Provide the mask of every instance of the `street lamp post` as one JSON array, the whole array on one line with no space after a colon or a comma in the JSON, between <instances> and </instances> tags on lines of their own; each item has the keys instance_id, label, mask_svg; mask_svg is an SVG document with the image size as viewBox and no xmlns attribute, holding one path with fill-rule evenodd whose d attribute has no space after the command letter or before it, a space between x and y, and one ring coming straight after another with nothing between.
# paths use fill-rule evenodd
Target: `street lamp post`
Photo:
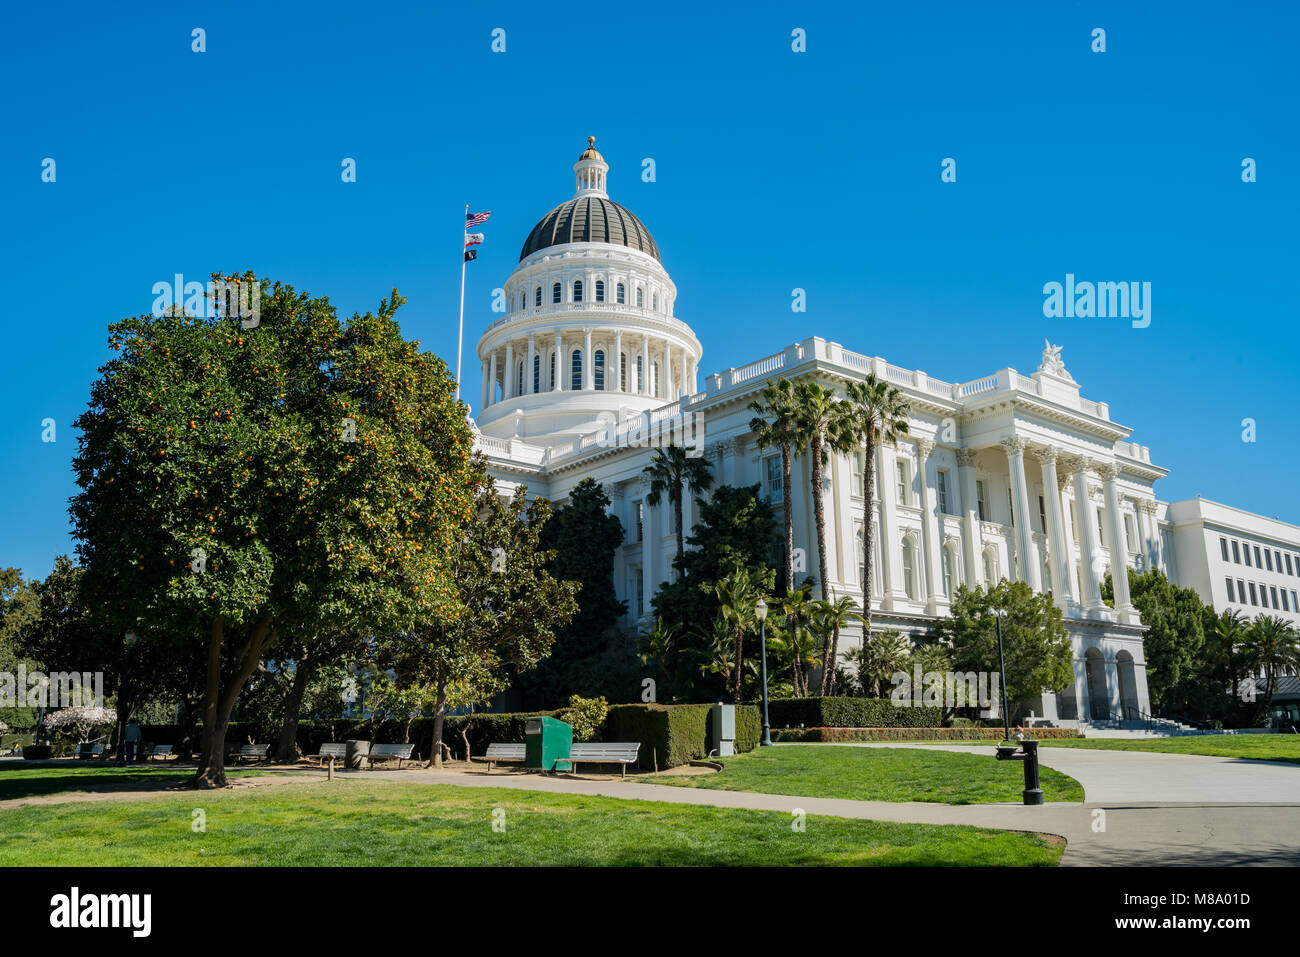
<instances>
[{"instance_id":1,"label":"street lamp post","mask_svg":"<svg viewBox=\"0 0 1300 957\"><path fill-rule=\"evenodd\" d=\"M761 596L756 604L755 613L761 629L760 646L761 677L762 687L762 736L760 746L771 746L769 714L768 713L768 689L766 659L766 620L769 608Z\"/></svg>"},{"instance_id":2,"label":"street lamp post","mask_svg":"<svg viewBox=\"0 0 1300 957\"><path fill-rule=\"evenodd\" d=\"M1009 730L1009 710L1007 698L1005 667L1002 632L1002 620L1007 617L1008 613L1005 609L995 609L993 613L995 618L999 654L1002 700L1002 707L1004 719L1004 740L1008 742L1011 738Z\"/></svg>"}]
</instances>

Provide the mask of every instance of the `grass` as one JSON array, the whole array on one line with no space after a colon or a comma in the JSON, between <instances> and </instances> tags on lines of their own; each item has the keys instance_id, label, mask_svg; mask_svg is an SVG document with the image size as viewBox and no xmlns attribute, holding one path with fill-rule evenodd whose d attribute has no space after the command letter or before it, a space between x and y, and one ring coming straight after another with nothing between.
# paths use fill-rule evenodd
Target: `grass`
<instances>
[{"instance_id":1,"label":"grass","mask_svg":"<svg viewBox=\"0 0 1300 957\"><path fill-rule=\"evenodd\" d=\"M715 759L724 764L724 770L716 774L682 777L657 777L645 780L679 786L831 798L902 802L913 801L964 804L1022 801L1023 767L1019 762L998 762L990 756L910 749L791 745L759 749L747 754ZM1083 790L1077 781L1063 774L1042 767L1039 781L1049 801L1082 802Z\"/></svg>"},{"instance_id":2,"label":"grass","mask_svg":"<svg viewBox=\"0 0 1300 957\"><path fill-rule=\"evenodd\" d=\"M193 778L195 769L175 770L166 768L130 767L115 767L111 765L32 765L15 762L0 763L0 800L122 788L180 785ZM227 777L254 775L259 772L227 769Z\"/></svg>"},{"instance_id":3,"label":"grass","mask_svg":"<svg viewBox=\"0 0 1300 957\"><path fill-rule=\"evenodd\" d=\"M905 824L810 816L802 833L792 830L790 815L776 812L713 808L576 795L430 784L317 780L252 790L201 792L144 799L20 807L0 811L0 866L449 866L700 865L842 866L1055 866L1064 848L1057 837L967 827ZM207 831L197 834L191 827L195 808L204 810ZM494 812L499 811L505 832L493 830Z\"/></svg>"}]
</instances>

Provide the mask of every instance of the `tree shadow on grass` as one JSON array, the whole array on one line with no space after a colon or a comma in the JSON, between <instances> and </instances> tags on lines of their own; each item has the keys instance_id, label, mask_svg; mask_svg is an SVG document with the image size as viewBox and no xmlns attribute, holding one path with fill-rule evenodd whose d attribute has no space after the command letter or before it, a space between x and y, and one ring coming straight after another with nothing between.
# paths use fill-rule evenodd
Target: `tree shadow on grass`
<instances>
[{"instance_id":1,"label":"tree shadow on grass","mask_svg":"<svg viewBox=\"0 0 1300 957\"><path fill-rule=\"evenodd\" d=\"M193 771L156 771L133 768L102 767L22 769L22 774L8 770L0 771L0 801L78 792L92 793L114 791L149 791L181 786L193 779Z\"/></svg>"}]
</instances>

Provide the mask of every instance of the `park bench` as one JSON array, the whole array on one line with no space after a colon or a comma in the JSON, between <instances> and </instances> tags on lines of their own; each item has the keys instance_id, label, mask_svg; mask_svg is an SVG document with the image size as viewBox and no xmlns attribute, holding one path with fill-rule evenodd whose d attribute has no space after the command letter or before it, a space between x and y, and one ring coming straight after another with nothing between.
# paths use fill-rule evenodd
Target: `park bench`
<instances>
[{"instance_id":1,"label":"park bench","mask_svg":"<svg viewBox=\"0 0 1300 957\"><path fill-rule=\"evenodd\" d=\"M487 763L490 771L495 763L522 763L525 759L525 745L521 743L493 743L488 746L486 756L476 757L471 756L471 761L483 762Z\"/></svg>"},{"instance_id":2,"label":"park bench","mask_svg":"<svg viewBox=\"0 0 1300 957\"><path fill-rule=\"evenodd\" d=\"M373 744L366 756L369 761L369 766L373 770L375 760L386 761L396 761L399 771L402 766L402 761L412 761L413 744Z\"/></svg>"},{"instance_id":3,"label":"park bench","mask_svg":"<svg viewBox=\"0 0 1300 957\"><path fill-rule=\"evenodd\" d=\"M571 770L576 772L578 763L620 764L621 776L625 777L627 764L637 764L640 743L574 743L571 747L571 755L568 761Z\"/></svg>"},{"instance_id":4,"label":"park bench","mask_svg":"<svg viewBox=\"0 0 1300 957\"><path fill-rule=\"evenodd\" d=\"M162 745L153 745L147 753L148 760L151 760L156 757L166 758L171 756L173 751L173 745L167 744Z\"/></svg>"},{"instance_id":5,"label":"park bench","mask_svg":"<svg viewBox=\"0 0 1300 957\"><path fill-rule=\"evenodd\" d=\"M270 744L245 744L239 748L238 752L235 756L236 763L240 763L245 758L253 758L257 760L269 760Z\"/></svg>"},{"instance_id":6,"label":"park bench","mask_svg":"<svg viewBox=\"0 0 1300 957\"><path fill-rule=\"evenodd\" d=\"M330 758L334 758L337 762L343 762L346 758L346 743L342 742L321 743L318 753L312 757L318 759L322 767Z\"/></svg>"},{"instance_id":7,"label":"park bench","mask_svg":"<svg viewBox=\"0 0 1300 957\"><path fill-rule=\"evenodd\" d=\"M76 759L84 759L97 758L103 756L104 746L101 744L82 743L78 747L76 754Z\"/></svg>"}]
</instances>

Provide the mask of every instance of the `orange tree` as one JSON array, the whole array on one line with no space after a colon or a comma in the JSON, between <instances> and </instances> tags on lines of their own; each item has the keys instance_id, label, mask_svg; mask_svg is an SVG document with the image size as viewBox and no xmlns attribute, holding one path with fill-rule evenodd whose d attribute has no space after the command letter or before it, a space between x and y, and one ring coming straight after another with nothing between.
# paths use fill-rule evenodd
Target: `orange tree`
<instances>
[{"instance_id":1,"label":"orange tree","mask_svg":"<svg viewBox=\"0 0 1300 957\"><path fill-rule=\"evenodd\" d=\"M88 589L122 634L134 632L147 650L181 642L203 656L206 671L197 787L224 787L225 735L236 699L270 647L287 634L310 646L311 636L341 627L371 633L403 628L433 611L453 618L459 605L448 572L459 529L475 507L469 465L472 438L444 362L403 337L393 315L404 300L395 292L377 310L341 323L329 301L262 279L260 323L252 326L228 316L145 315L110 325L109 344L114 354L92 387L89 408L76 423L81 432L74 466L79 486L70 508Z\"/></svg>"}]
</instances>

